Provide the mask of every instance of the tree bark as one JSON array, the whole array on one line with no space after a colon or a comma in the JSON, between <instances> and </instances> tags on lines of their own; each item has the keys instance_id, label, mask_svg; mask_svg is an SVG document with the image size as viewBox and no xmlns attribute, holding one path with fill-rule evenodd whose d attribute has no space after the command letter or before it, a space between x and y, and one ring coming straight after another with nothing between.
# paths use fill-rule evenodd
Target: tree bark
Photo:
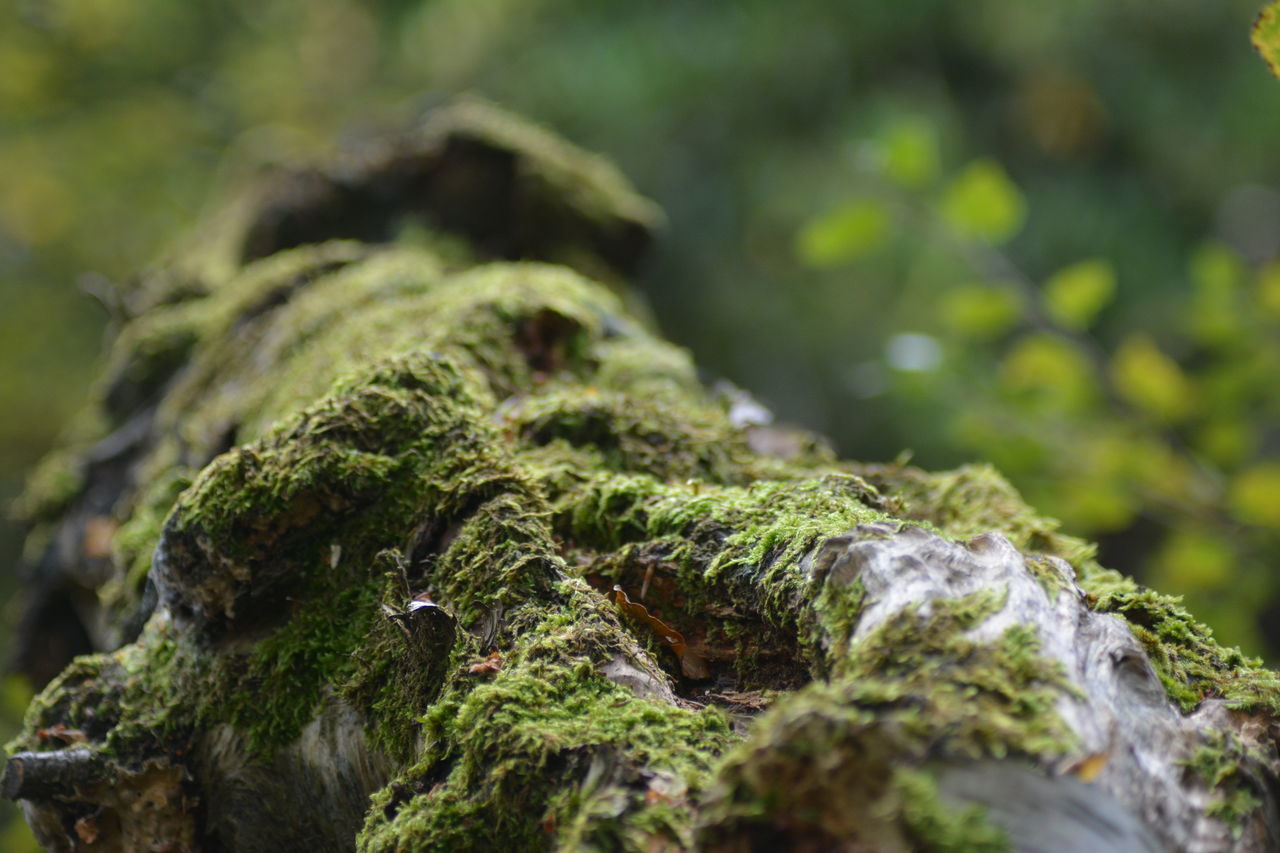
<instances>
[{"instance_id":1,"label":"tree bark","mask_svg":"<svg viewBox=\"0 0 1280 853\"><path fill-rule=\"evenodd\" d=\"M704 387L686 353L652 335L624 288L659 216L609 166L494 108L468 101L437 111L415 133L353 153L337 164L258 175L118 302L121 326L91 406L70 440L35 476L21 507L31 527L21 666L45 687L10 753L4 784L49 850L911 850L1250 851L1277 847L1276 676L1214 640L1178 603L1097 565L1087 544L1058 533L988 467L939 473L837 460L818 437L771 423L770 413L732 386Z\"/></svg>"}]
</instances>

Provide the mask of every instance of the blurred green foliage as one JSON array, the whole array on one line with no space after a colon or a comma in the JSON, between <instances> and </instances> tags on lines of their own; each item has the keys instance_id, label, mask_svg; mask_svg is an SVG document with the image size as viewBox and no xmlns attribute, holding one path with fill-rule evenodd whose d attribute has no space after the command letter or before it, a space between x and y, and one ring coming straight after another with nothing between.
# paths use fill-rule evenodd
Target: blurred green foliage
<instances>
[{"instance_id":1,"label":"blurred green foliage","mask_svg":"<svg viewBox=\"0 0 1280 853\"><path fill-rule=\"evenodd\" d=\"M871 271L918 293L910 334L895 333L880 360L866 361L862 369L883 374L864 396L909 399L928 422L942 425L934 440L994 461L1039 506L1077 532L1120 548L1117 563L1161 589L1185 593L1228 641L1274 653L1277 634L1264 632L1280 594L1280 321L1274 298L1280 274L1280 197L1259 185L1236 192L1250 217L1220 215L1218 223L1181 252L1182 279L1158 283L1122 279L1110 257L1086 257L1039 276L1025 271L1015 239L1034 206L1001 166L985 156L924 181L891 166L900 134L893 126L862 141L876 156L864 158L851 200L815 217L797 232L798 258L818 269L842 264L850 280ZM893 345L901 340L926 341L945 357L907 364ZM1155 315L1115 317L1128 301L1141 304L1160 292L1166 300ZM927 245L943 259L917 271L912 253ZM1254 216L1271 217L1263 233L1239 235L1228 226L1255 227ZM883 235L899 234L899 258ZM1126 245L1107 246L1122 258Z\"/></svg>"},{"instance_id":2,"label":"blurred green foliage","mask_svg":"<svg viewBox=\"0 0 1280 853\"><path fill-rule=\"evenodd\" d=\"M905 446L928 468L989 457L1035 502L1079 534L1102 538L1104 562L1187 597L1227 640L1276 657L1280 647L1280 428L1275 378L1280 357L1280 88L1247 45L1257 0L1079 0L1055 4L927 0L742 0L733 4L519 0L16 0L0 5L0 301L0 498L7 498L84 395L107 317L87 295L128 279L195 219L218 179L271 160L322 156L344 137L407 121L435 96L479 91L612 158L668 211L672 224L644 283L664 330L712 370L754 390L780 413L830 435L854 458L893 459ZM0 538L0 558L11 564L18 542L11 527Z\"/></svg>"},{"instance_id":3,"label":"blurred green foliage","mask_svg":"<svg viewBox=\"0 0 1280 853\"><path fill-rule=\"evenodd\" d=\"M1252 42L1276 76L1280 78L1280 0L1273 0L1257 15L1252 32Z\"/></svg>"}]
</instances>

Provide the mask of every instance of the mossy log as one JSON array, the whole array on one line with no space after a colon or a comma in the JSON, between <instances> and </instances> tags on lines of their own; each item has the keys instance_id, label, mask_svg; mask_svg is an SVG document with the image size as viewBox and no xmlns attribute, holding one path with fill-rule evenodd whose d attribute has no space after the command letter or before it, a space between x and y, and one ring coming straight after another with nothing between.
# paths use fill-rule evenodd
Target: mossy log
<instances>
[{"instance_id":1,"label":"mossy log","mask_svg":"<svg viewBox=\"0 0 1280 853\"><path fill-rule=\"evenodd\" d=\"M437 111L415 132L331 164L259 176L118 302L122 323L92 404L62 448L41 467L24 498L29 585L20 662L45 687L12 745L3 787L51 851L709 850L1270 850L1280 844L1276 741L1280 685L1273 673L1216 642L1178 603L1097 565L1089 545L1061 534L987 467L940 473L838 460L817 437L770 423L768 413L736 388L704 386L685 352L653 336L623 288L658 216L609 166L489 106L465 102Z\"/></svg>"}]
</instances>

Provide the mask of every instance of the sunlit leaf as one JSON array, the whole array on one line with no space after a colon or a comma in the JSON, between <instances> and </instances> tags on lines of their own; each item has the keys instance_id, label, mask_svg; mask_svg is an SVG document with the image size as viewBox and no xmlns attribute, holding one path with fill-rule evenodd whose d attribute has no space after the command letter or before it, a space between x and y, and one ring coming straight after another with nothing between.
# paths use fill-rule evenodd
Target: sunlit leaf
<instances>
[{"instance_id":1,"label":"sunlit leaf","mask_svg":"<svg viewBox=\"0 0 1280 853\"><path fill-rule=\"evenodd\" d=\"M1262 268L1258 274L1256 294L1259 307L1266 313L1274 318L1280 319L1280 262L1274 262Z\"/></svg>"},{"instance_id":2,"label":"sunlit leaf","mask_svg":"<svg viewBox=\"0 0 1280 853\"><path fill-rule=\"evenodd\" d=\"M1119 482L1095 479L1073 481L1067 480L1058 484L1059 501L1055 507L1055 512L1060 515L1063 521L1075 528L1098 533L1122 529L1131 523L1138 510L1137 500L1130 489L1124 488Z\"/></svg>"},{"instance_id":3,"label":"sunlit leaf","mask_svg":"<svg viewBox=\"0 0 1280 853\"><path fill-rule=\"evenodd\" d=\"M1083 782L1088 783L1095 781L1106 765L1111 755L1110 751L1102 751L1086 755L1074 761L1066 767L1064 772L1071 774Z\"/></svg>"},{"instance_id":4,"label":"sunlit leaf","mask_svg":"<svg viewBox=\"0 0 1280 853\"><path fill-rule=\"evenodd\" d=\"M884 244L890 229L890 216L884 205L872 199L863 198L849 202L815 219L801 230L797 238L796 252L803 262L813 267L829 267L851 262L877 250Z\"/></svg>"},{"instance_id":5,"label":"sunlit leaf","mask_svg":"<svg viewBox=\"0 0 1280 853\"><path fill-rule=\"evenodd\" d=\"M1171 423L1183 420L1193 411L1195 402L1192 384L1175 361L1168 357L1146 335L1136 334L1125 339L1112 358L1110 368L1112 380L1119 395L1140 411L1160 422Z\"/></svg>"},{"instance_id":6,"label":"sunlit leaf","mask_svg":"<svg viewBox=\"0 0 1280 853\"><path fill-rule=\"evenodd\" d=\"M1021 295L1014 286L1001 284L972 284L952 288L943 295L939 303L940 318L947 327L960 335L981 340L989 340L1007 332L1015 325L1021 316L1023 308Z\"/></svg>"},{"instance_id":7,"label":"sunlit leaf","mask_svg":"<svg viewBox=\"0 0 1280 853\"><path fill-rule=\"evenodd\" d=\"M1208 532L1189 529L1177 529L1168 537L1155 560L1155 569L1162 582L1161 587L1177 593L1220 588L1232 580L1234 557L1230 546L1220 537Z\"/></svg>"},{"instance_id":8,"label":"sunlit leaf","mask_svg":"<svg viewBox=\"0 0 1280 853\"><path fill-rule=\"evenodd\" d=\"M1260 12L1253 25L1251 36L1252 43L1267 63L1274 75L1280 78L1280 0L1274 0Z\"/></svg>"},{"instance_id":9,"label":"sunlit leaf","mask_svg":"<svg viewBox=\"0 0 1280 853\"><path fill-rule=\"evenodd\" d=\"M884 171L888 178L900 186L910 189L916 189L930 184L937 178L940 158L938 148L937 134L932 123L922 118L900 120L892 124L883 132L878 140Z\"/></svg>"},{"instance_id":10,"label":"sunlit leaf","mask_svg":"<svg viewBox=\"0 0 1280 853\"><path fill-rule=\"evenodd\" d=\"M1241 292L1247 274L1244 264L1237 254L1225 245L1212 242L1197 247L1189 262L1189 272L1193 287L1192 307L1188 317L1190 330L1199 341L1209 344L1231 344L1237 340L1241 325L1240 308Z\"/></svg>"},{"instance_id":11,"label":"sunlit leaf","mask_svg":"<svg viewBox=\"0 0 1280 853\"><path fill-rule=\"evenodd\" d=\"M1123 468L1127 475L1126 479L1140 485L1149 493L1170 500L1184 499L1192 493L1194 476L1189 463L1156 433L1146 433L1129 440Z\"/></svg>"},{"instance_id":12,"label":"sunlit leaf","mask_svg":"<svg viewBox=\"0 0 1280 853\"><path fill-rule=\"evenodd\" d=\"M1129 472L1134 452L1134 438L1115 427L1093 430L1077 437L1076 444L1065 465L1060 464L1061 482L1054 485L1060 496L1063 522L1096 533L1122 529L1131 523L1142 505Z\"/></svg>"},{"instance_id":13,"label":"sunlit leaf","mask_svg":"<svg viewBox=\"0 0 1280 853\"><path fill-rule=\"evenodd\" d=\"M1230 485L1229 497L1232 510L1237 518L1247 523L1280 529L1280 462L1268 462L1246 469L1236 476Z\"/></svg>"},{"instance_id":14,"label":"sunlit leaf","mask_svg":"<svg viewBox=\"0 0 1280 853\"><path fill-rule=\"evenodd\" d=\"M1210 421L1196 433L1196 449L1209 460L1220 465L1229 466L1237 464L1255 449L1255 441L1252 429L1249 423L1233 418Z\"/></svg>"},{"instance_id":15,"label":"sunlit leaf","mask_svg":"<svg viewBox=\"0 0 1280 853\"><path fill-rule=\"evenodd\" d=\"M1238 255L1228 247L1218 242L1206 242L1197 247L1190 258L1189 265L1190 276L1197 292L1203 294L1227 294L1236 292L1244 277L1244 266Z\"/></svg>"},{"instance_id":16,"label":"sunlit leaf","mask_svg":"<svg viewBox=\"0 0 1280 853\"><path fill-rule=\"evenodd\" d=\"M1104 259L1090 259L1073 264L1058 271L1045 282L1044 295L1047 311L1054 320L1064 327L1072 330L1081 331L1089 327L1100 310L1110 302L1115 291L1115 272L1110 262Z\"/></svg>"},{"instance_id":17,"label":"sunlit leaf","mask_svg":"<svg viewBox=\"0 0 1280 853\"><path fill-rule=\"evenodd\" d=\"M945 219L959 232L966 237L993 244L1000 244L1013 237L1023 225L1026 205L1021 192L998 163L987 158L970 163L946 188L941 201L941 211Z\"/></svg>"},{"instance_id":18,"label":"sunlit leaf","mask_svg":"<svg viewBox=\"0 0 1280 853\"><path fill-rule=\"evenodd\" d=\"M1005 356L1000 369L1001 384L1006 391L1054 409L1077 410L1085 406L1095 398L1095 382L1090 365L1083 355L1067 340L1058 336L1038 333L1028 335L1017 342Z\"/></svg>"}]
</instances>

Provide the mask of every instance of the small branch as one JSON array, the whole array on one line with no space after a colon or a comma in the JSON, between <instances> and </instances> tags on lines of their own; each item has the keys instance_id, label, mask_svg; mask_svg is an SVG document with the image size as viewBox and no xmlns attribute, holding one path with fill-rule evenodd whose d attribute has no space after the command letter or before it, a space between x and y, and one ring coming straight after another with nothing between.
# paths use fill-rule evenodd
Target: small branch
<instances>
[{"instance_id":1,"label":"small branch","mask_svg":"<svg viewBox=\"0 0 1280 853\"><path fill-rule=\"evenodd\" d=\"M77 787L102 780L106 772L105 762L96 751L85 747L46 753L22 752L8 758L0 785L0 792L6 800L24 799L42 801L58 796L73 794Z\"/></svg>"}]
</instances>

